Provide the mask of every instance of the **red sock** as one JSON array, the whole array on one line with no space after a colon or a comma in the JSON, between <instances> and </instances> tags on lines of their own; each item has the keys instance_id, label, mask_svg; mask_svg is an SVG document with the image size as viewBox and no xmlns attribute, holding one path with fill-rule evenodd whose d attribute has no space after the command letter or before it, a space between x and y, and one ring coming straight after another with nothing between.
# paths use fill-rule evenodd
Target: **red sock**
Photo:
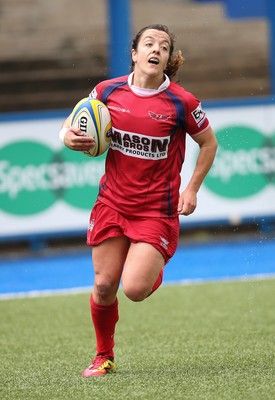
<instances>
[{"instance_id":1,"label":"red sock","mask_svg":"<svg viewBox=\"0 0 275 400\"><path fill-rule=\"evenodd\" d=\"M90 302L92 319L94 326L96 337L96 346L97 354L107 355L114 358L114 339L115 327L117 322L119 318L118 311L118 299L116 299L114 303L110 305L100 305L95 303L91 294L90 298Z\"/></svg>"},{"instance_id":2,"label":"red sock","mask_svg":"<svg viewBox=\"0 0 275 400\"><path fill-rule=\"evenodd\" d=\"M147 297L148 297L154 293L159 287L161 284L163 279L164 267L163 267L156 281L153 286L152 290L151 291L148 295Z\"/></svg>"}]
</instances>

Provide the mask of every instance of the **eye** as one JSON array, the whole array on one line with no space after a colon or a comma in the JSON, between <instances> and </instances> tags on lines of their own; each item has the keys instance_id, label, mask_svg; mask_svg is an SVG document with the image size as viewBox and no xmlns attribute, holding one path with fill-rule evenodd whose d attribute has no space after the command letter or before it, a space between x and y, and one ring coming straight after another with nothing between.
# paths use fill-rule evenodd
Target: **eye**
<instances>
[{"instance_id":1,"label":"eye","mask_svg":"<svg viewBox=\"0 0 275 400\"><path fill-rule=\"evenodd\" d=\"M164 45L161 46L162 50L167 51L168 51L168 46Z\"/></svg>"},{"instance_id":2,"label":"eye","mask_svg":"<svg viewBox=\"0 0 275 400\"><path fill-rule=\"evenodd\" d=\"M150 42L148 42L144 45L147 47L151 47L152 45L152 43Z\"/></svg>"}]
</instances>

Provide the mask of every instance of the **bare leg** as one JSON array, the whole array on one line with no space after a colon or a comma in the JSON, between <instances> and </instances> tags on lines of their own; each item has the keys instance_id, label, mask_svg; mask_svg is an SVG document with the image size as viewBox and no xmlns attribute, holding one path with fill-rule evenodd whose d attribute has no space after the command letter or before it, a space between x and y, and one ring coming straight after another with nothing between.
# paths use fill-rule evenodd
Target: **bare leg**
<instances>
[{"instance_id":1,"label":"bare leg","mask_svg":"<svg viewBox=\"0 0 275 400\"><path fill-rule=\"evenodd\" d=\"M142 301L149 295L165 263L164 259L160 252L154 247L147 243L139 242L137 243L131 243L125 263L122 275L122 284L124 292L128 298L134 301Z\"/></svg>"},{"instance_id":2,"label":"bare leg","mask_svg":"<svg viewBox=\"0 0 275 400\"><path fill-rule=\"evenodd\" d=\"M95 280L93 294L93 298L96 303L99 304L109 305L114 303L119 285L124 263L125 261L130 244L129 240L125 237L114 237L106 240L100 244L93 247L92 254L93 263L95 276Z\"/></svg>"}]
</instances>

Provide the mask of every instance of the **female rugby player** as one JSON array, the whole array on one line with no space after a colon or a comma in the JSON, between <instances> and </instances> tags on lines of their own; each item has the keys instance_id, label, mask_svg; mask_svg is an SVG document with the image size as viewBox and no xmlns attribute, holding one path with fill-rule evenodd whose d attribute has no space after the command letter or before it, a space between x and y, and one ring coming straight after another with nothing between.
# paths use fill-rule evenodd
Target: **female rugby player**
<instances>
[{"instance_id":1,"label":"female rugby player","mask_svg":"<svg viewBox=\"0 0 275 400\"><path fill-rule=\"evenodd\" d=\"M110 111L112 122L112 142L107 154L105 173L100 182L98 197L91 213L86 243L92 247L92 258L95 277L93 292L90 297L91 314L96 338L96 355L93 361L81 374L85 377L103 375L115 371L116 365L114 359L114 337L116 324L119 319L117 293L120 283L126 296L131 300L137 302L144 300L159 287L162 281L163 269L176 250L179 233L179 215L187 216L194 212L197 205L197 193L213 162L217 147L216 139L206 115L197 99L173 80L183 60L181 52L174 52L174 38L166 26L156 24L141 29L133 40L131 52L132 62L132 73L128 76L119 77L101 82L92 90L90 97L98 99L105 103ZM199 146L198 158L191 178L184 191L180 193L180 174L185 155L185 141L187 132ZM70 126L68 118L64 123L61 133L61 139L68 148L78 151L88 151L94 144L93 139L84 135L79 129Z\"/></svg>"}]
</instances>

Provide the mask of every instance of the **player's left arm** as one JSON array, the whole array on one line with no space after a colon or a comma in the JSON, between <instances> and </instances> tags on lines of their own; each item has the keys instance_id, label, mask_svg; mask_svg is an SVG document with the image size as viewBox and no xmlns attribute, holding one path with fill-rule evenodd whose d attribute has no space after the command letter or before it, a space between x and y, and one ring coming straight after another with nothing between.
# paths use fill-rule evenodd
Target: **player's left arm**
<instances>
[{"instance_id":1,"label":"player's left arm","mask_svg":"<svg viewBox=\"0 0 275 400\"><path fill-rule=\"evenodd\" d=\"M196 161L196 165L190 180L185 189L181 194L179 198L178 207L178 213L181 215L189 215L195 211L197 204L197 194L209 170L213 163L217 149L217 141L214 132L210 126L202 133L191 137L194 139L199 146L200 150Z\"/></svg>"}]
</instances>

